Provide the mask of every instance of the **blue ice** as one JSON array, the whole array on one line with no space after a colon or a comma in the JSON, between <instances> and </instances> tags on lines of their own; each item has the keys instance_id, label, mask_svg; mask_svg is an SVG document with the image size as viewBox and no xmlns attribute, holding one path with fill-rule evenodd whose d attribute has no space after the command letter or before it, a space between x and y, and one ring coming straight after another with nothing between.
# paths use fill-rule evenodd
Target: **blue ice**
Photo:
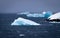
<instances>
[{"instance_id":1,"label":"blue ice","mask_svg":"<svg viewBox=\"0 0 60 38\"><path fill-rule=\"evenodd\" d=\"M48 11L44 13L44 17L47 18L52 15L52 12L50 11Z\"/></svg>"}]
</instances>

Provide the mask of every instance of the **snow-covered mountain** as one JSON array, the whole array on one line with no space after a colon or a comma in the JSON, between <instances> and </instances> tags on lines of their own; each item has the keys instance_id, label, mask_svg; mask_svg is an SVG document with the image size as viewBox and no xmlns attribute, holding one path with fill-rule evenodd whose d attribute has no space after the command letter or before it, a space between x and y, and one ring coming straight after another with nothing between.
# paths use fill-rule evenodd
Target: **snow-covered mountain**
<instances>
[{"instance_id":1,"label":"snow-covered mountain","mask_svg":"<svg viewBox=\"0 0 60 38\"><path fill-rule=\"evenodd\" d=\"M18 18L15 20L14 21L11 25L40 25L40 24L30 20L19 17L20 18Z\"/></svg>"}]
</instances>

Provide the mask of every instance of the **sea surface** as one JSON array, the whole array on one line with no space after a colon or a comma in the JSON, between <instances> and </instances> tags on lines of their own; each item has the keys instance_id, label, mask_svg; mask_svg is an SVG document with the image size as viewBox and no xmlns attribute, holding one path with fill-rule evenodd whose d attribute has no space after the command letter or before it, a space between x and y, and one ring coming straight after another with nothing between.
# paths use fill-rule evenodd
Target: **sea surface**
<instances>
[{"instance_id":1,"label":"sea surface","mask_svg":"<svg viewBox=\"0 0 60 38\"><path fill-rule=\"evenodd\" d=\"M38 17L34 18L36 17L32 18L34 17L27 17L26 15L22 15L12 14L0 14L0 38L60 38L60 23L49 23L51 22L44 20L47 18L42 18ZM11 24L14 20L18 18L18 17L22 17L28 19L29 19L36 22L42 24L38 26L36 24L35 26L33 25L29 26L31 25L20 25L18 26L14 25L16 26L11 26Z\"/></svg>"}]
</instances>

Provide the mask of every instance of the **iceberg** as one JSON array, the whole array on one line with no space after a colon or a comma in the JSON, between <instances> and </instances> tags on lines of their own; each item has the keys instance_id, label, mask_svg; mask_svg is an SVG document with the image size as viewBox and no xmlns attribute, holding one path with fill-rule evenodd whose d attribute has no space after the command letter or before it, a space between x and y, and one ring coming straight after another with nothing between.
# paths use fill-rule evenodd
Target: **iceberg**
<instances>
[{"instance_id":1,"label":"iceberg","mask_svg":"<svg viewBox=\"0 0 60 38\"><path fill-rule=\"evenodd\" d=\"M54 14L47 18L50 20L53 21L60 21L60 12L59 12L55 14Z\"/></svg>"},{"instance_id":2,"label":"iceberg","mask_svg":"<svg viewBox=\"0 0 60 38\"><path fill-rule=\"evenodd\" d=\"M27 14L27 17L43 17L47 18L52 15L52 12L50 11L44 12L46 11L42 12L42 13L43 14L39 13Z\"/></svg>"},{"instance_id":3,"label":"iceberg","mask_svg":"<svg viewBox=\"0 0 60 38\"><path fill-rule=\"evenodd\" d=\"M43 17L47 18L52 15L52 12L50 11L45 12L45 11L41 13L31 13L27 11L27 12L16 13L18 14L16 15L26 15L28 17Z\"/></svg>"},{"instance_id":4,"label":"iceberg","mask_svg":"<svg viewBox=\"0 0 60 38\"><path fill-rule=\"evenodd\" d=\"M47 18L52 15L52 12L50 11L46 11L48 12L43 12L44 17Z\"/></svg>"},{"instance_id":5,"label":"iceberg","mask_svg":"<svg viewBox=\"0 0 60 38\"><path fill-rule=\"evenodd\" d=\"M55 14L54 14L49 17L47 18L51 20L54 19L60 19L60 12Z\"/></svg>"},{"instance_id":6,"label":"iceberg","mask_svg":"<svg viewBox=\"0 0 60 38\"><path fill-rule=\"evenodd\" d=\"M20 17L15 20L14 21L11 25L40 25L40 24L35 22L31 20L25 19Z\"/></svg>"}]
</instances>

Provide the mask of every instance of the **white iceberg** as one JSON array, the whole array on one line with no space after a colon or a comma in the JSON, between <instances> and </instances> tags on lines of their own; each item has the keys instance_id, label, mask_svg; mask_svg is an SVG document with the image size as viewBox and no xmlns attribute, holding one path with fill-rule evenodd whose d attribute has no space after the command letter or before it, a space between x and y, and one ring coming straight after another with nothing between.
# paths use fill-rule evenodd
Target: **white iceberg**
<instances>
[{"instance_id":1,"label":"white iceberg","mask_svg":"<svg viewBox=\"0 0 60 38\"><path fill-rule=\"evenodd\" d=\"M14 21L11 25L40 25L40 24L30 20L19 17L19 18Z\"/></svg>"},{"instance_id":2,"label":"white iceberg","mask_svg":"<svg viewBox=\"0 0 60 38\"><path fill-rule=\"evenodd\" d=\"M43 17L47 18L52 15L52 12L50 11L45 12L45 11L41 13L39 13L27 14L27 17Z\"/></svg>"},{"instance_id":3,"label":"white iceberg","mask_svg":"<svg viewBox=\"0 0 60 38\"><path fill-rule=\"evenodd\" d=\"M50 20L59 19L60 21L60 12L59 12L55 14L54 14L47 18Z\"/></svg>"}]
</instances>

